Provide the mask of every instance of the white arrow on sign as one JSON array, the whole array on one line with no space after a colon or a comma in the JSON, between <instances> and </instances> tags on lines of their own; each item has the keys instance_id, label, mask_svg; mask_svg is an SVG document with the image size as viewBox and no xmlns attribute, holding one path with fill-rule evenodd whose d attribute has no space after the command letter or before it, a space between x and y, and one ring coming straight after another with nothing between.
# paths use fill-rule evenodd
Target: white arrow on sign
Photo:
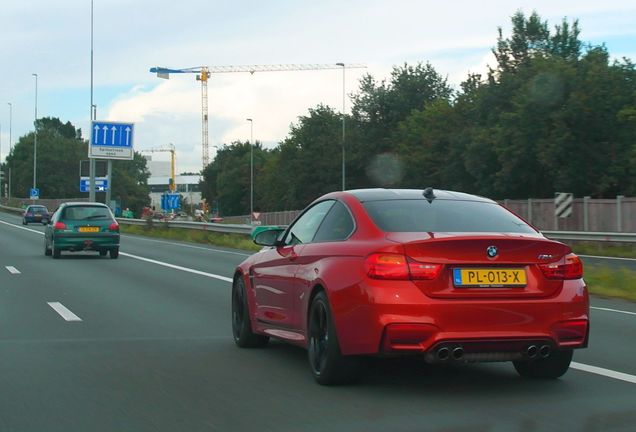
<instances>
[{"instance_id":1,"label":"white arrow on sign","mask_svg":"<svg viewBox=\"0 0 636 432\"><path fill-rule=\"evenodd\" d=\"M95 137L93 142L96 143L98 142L99 130L99 126L97 125L96 124L94 128L95 132Z\"/></svg>"},{"instance_id":2,"label":"white arrow on sign","mask_svg":"<svg viewBox=\"0 0 636 432\"><path fill-rule=\"evenodd\" d=\"M111 129L112 133L112 145L115 145L115 136L117 128L114 125Z\"/></svg>"},{"instance_id":3,"label":"white arrow on sign","mask_svg":"<svg viewBox=\"0 0 636 432\"><path fill-rule=\"evenodd\" d=\"M125 132L126 130L126 146L129 146L129 141L130 131L131 131L130 127L126 127Z\"/></svg>"},{"instance_id":4,"label":"white arrow on sign","mask_svg":"<svg viewBox=\"0 0 636 432\"><path fill-rule=\"evenodd\" d=\"M106 140L107 136L108 128L105 124L103 127L104 135L103 140L103 144L106 144Z\"/></svg>"}]
</instances>

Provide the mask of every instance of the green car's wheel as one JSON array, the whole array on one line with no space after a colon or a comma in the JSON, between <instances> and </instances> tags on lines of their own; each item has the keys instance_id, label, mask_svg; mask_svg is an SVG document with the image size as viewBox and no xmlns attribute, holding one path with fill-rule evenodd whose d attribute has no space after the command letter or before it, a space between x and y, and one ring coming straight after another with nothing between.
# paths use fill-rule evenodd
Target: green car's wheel
<instances>
[{"instance_id":1,"label":"green car's wheel","mask_svg":"<svg viewBox=\"0 0 636 432\"><path fill-rule=\"evenodd\" d=\"M48 247L48 244L45 239L44 246L44 252L45 256L50 256L52 255L52 251L51 248Z\"/></svg>"},{"instance_id":2,"label":"green car's wheel","mask_svg":"<svg viewBox=\"0 0 636 432\"><path fill-rule=\"evenodd\" d=\"M61 256L61 251L55 247L55 243L53 241L52 246L52 255L54 259L59 259Z\"/></svg>"},{"instance_id":3,"label":"green car's wheel","mask_svg":"<svg viewBox=\"0 0 636 432\"><path fill-rule=\"evenodd\" d=\"M113 259L117 259L119 255L119 248L115 248L110 250L110 258Z\"/></svg>"}]
</instances>

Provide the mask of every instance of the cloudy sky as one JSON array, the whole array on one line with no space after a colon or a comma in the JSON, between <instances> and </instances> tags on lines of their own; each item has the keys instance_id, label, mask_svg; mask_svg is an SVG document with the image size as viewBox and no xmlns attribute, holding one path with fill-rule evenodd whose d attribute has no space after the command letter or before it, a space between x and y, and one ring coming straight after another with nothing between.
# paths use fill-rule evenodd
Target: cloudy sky
<instances>
[{"instance_id":1,"label":"cloudy sky","mask_svg":"<svg viewBox=\"0 0 636 432\"><path fill-rule=\"evenodd\" d=\"M201 170L201 110L200 85L193 75L173 75L170 80L162 80L148 72L152 66L180 67L236 65L364 63L369 68L347 70L346 93L355 92L359 78L366 72L380 79L387 77L394 65L428 61L456 87L469 72L481 72L493 61L490 50L496 41L498 25L508 32L510 16L520 9L528 14L535 10L553 26L564 17L580 20L581 39L592 44L605 44L614 57L636 58L636 3L623 0L535 1L455 1L451 2L356 0L291 1L94 0L94 100L100 120L136 122L136 150L148 149L174 143L177 149L178 172ZM9 101L13 105L12 141L33 129L35 86L33 72L38 74L38 116L56 116L88 131L90 118L90 0L3 0L0 9L0 92L1 158L7 154L9 141ZM290 125L309 108L321 103L342 109L342 72L338 70L318 71L214 74L209 82L210 154L213 158L216 146L250 138L248 118L254 118L254 138L271 147L286 137Z\"/></svg>"}]
</instances>

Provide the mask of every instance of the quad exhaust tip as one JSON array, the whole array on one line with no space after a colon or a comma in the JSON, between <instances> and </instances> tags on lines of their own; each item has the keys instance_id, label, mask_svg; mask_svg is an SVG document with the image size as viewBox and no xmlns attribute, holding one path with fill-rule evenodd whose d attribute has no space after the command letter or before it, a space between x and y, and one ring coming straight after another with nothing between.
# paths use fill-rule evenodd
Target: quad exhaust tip
<instances>
[{"instance_id":1,"label":"quad exhaust tip","mask_svg":"<svg viewBox=\"0 0 636 432\"><path fill-rule=\"evenodd\" d=\"M464 352L463 348L461 347L457 347L453 349L452 354L454 360L460 360L463 358Z\"/></svg>"},{"instance_id":2,"label":"quad exhaust tip","mask_svg":"<svg viewBox=\"0 0 636 432\"><path fill-rule=\"evenodd\" d=\"M438 349L437 354L437 358L442 361L444 361L448 360L450 356L450 352L449 348L445 347L441 347L443 348Z\"/></svg>"},{"instance_id":3,"label":"quad exhaust tip","mask_svg":"<svg viewBox=\"0 0 636 432\"><path fill-rule=\"evenodd\" d=\"M544 345L540 347L539 353L542 358L546 358L549 357L551 350L550 346L548 345Z\"/></svg>"}]
</instances>

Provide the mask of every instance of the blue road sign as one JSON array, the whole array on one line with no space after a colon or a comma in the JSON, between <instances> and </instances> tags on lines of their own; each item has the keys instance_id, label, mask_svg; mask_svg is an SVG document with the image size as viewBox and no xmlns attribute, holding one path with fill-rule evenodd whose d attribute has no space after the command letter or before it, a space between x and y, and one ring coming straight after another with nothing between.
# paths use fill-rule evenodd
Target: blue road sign
<instances>
[{"instance_id":1,"label":"blue road sign","mask_svg":"<svg viewBox=\"0 0 636 432\"><path fill-rule=\"evenodd\" d=\"M109 186L108 180L104 178L97 179L96 177L95 184L95 191L102 192L108 190ZM89 187L90 179L80 179L80 192L89 192Z\"/></svg>"},{"instance_id":2,"label":"blue road sign","mask_svg":"<svg viewBox=\"0 0 636 432\"><path fill-rule=\"evenodd\" d=\"M39 188L30 188L30 199L35 200L39 199L39 193L40 195Z\"/></svg>"},{"instance_id":3,"label":"blue road sign","mask_svg":"<svg viewBox=\"0 0 636 432\"><path fill-rule=\"evenodd\" d=\"M162 194L161 199L161 208L166 211L169 210L176 209L180 208L180 194L175 194L165 193L167 194Z\"/></svg>"},{"instance_id":4,"label":"blue road sign","mask_svg":"<svg viewBox=\"0 0 636 432\"><path fill-rule=\"evenodd\" d=\"M134 130L134 124L132 123L93 121L91 125L91 143L89 157L112 159L133 159Z\"/></svg>"}]
</instances>

